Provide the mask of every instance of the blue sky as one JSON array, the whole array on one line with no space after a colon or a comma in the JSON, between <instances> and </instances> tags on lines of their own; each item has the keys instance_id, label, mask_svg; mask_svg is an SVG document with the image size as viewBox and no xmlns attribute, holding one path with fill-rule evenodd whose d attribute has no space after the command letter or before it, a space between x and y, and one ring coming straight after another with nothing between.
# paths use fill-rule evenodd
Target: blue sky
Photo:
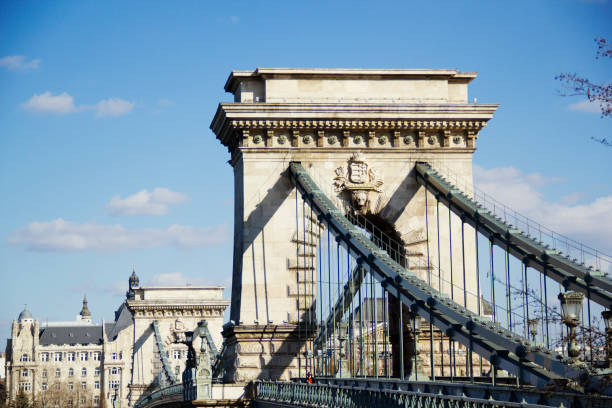
<instances>
[{"instance_id":1,"label":"blue sky","mask_svg":"<svg viewBox=\"0 0 612 408\"><path fill-rule=\"evenodd\" d=\"M582 99L558 97L559 84L553 77L560 72L577 72L599 82L611 81L612 61L595 60L595 36L612 37L612 3L604 1L557 0L504 2L476 1L452 2L365 1L303 2L242 1L124 2L61 2L5 1L0 4L0 216L0 340L4 345L11 323L26 303L39 320L70 320L78 313L85 292L95 319L111 319L124 294L133 263L143 283L229 284L232 264L233 179L226 152L208 128L218 102L231 100L222 89L230 70L263 67L448 68L480 73L470 86L470 99L501 105L486 129L481 132L474 160L482 187L531 215L540 216L560 230L612 253L612 149L590 141L590 137L610 137L612 124L588 106L576 105ZM510 194L499 186L512 184L522 194Z\"/></svg>"}]
</instances>

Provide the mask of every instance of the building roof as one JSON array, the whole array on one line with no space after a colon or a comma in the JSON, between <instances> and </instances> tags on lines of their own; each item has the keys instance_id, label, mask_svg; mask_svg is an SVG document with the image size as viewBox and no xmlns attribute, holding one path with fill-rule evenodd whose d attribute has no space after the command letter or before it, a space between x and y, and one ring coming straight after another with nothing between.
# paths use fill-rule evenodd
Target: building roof
<instances>
[{"instance_id":1,"label":"building roof","mask_svg":"<svg viewBox=\"0 0 612 408\"><path fill-rule=\"evenodd\" d=\"M19 314L18 320L29 319L33 319L33 317L30 311L29 311L26 306L23 311Z\"/></svg>"},{"instance_id":2,"label":"building roof","mask_svg":"<svg viewBox=\"0 0 612 408\"><path fill-rule=\"evenodd\" d=\"M81 344L103 344L103 333L101 325L76 325L74 326L68 326L44 327L39 330L39 344L42 346L48 345Z\"/></svg>"}]
</instances>

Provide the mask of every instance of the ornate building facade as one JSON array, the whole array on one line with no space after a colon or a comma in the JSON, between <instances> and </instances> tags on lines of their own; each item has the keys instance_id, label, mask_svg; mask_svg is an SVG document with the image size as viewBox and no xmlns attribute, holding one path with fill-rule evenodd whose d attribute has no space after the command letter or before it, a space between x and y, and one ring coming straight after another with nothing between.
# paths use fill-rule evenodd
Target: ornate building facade
<instances>
[{"instance_id":1,"label":"ornate building facade","mask_svg":"<svg viewBox=\"0 0 612 408\"><path fill-rule=\"evenodd\" d=\"M124 406L133 406L143 393L180 380L187 358L188 347L185 343L185 333L196 329L201 321L206 321L214 342L218 348L222 342L221 333L224 313L230 301L222 299L223 287L209 286L140 286L138 277L133 270L125 300L118 308L113 322L93 323L86 299L84 297L82 310L75 321L39 323L26 307L13 322L11 335L6 348L6 382L8 399L14 399L20 389L32 399L42 400L58 393L68 397L61 406Z\"/></svg>"}]
</instances>

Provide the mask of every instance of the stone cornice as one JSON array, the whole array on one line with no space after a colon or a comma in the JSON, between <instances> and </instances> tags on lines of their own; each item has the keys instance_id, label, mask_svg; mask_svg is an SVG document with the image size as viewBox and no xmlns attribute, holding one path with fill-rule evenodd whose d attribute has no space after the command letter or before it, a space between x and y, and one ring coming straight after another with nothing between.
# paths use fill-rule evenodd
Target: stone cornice
<instances>
[{"instance_id":1,"label":"stone cornice","mask_svg":"<svg viewBox=\"0 0 612 408\"><path fill-rule=\"evenodd\" d=\"M224 310L229 306L230 302L229 300L217 300L204 303L152 303L140 301L127 301L128 308L133 311L155 311L160 310L164 311L169 310Z\"/></svg>"},{"instance_id":2,"label":"stone cornice","mask_svg":"<svg viewBox=\"0 0 612 408\"><path fill-rule=\"evenodd\" d=\"M322 104L296 103L286 104L256 103L226 103L220 104L210 127L221 142L233 153L244 147L261 148L347 148L399 148L410 149L435 148L473 150L478 133L492 116L498 105L446 104ZM308 135L312 143L300 139L301 135ZM275 142L267 142L275 136L282 136ZM358 138L351 144L350 137L358 134ZM333 139L325 139L331 135Z\"/></svg>"}]
</instances>

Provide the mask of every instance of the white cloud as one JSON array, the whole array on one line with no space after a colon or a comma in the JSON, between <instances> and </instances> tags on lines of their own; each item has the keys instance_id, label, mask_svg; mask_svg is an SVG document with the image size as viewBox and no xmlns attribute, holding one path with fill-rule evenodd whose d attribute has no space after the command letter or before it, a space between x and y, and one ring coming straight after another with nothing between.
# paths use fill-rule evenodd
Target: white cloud
<instances>
[{"instance_id":1,"label":"white cloud","mask_svg":"<svg viewBox=\"0 0 612 408\"><path fill-rule=\"evenodd\" d=\"M76 223L59 218L48 222L32 222L25 227L15 230L12 236L7 239L9 243L23 246L32 251L44 251L67 252L87 251L108 252L128 249L145 248L170 247L181 249L188 249L225 243L229 235L226 224L210 227L196 227L177 225L173 225L164 229L127 229L120 225L105 225L94 222Z\"/></svg>"},{"instance_id":2,"label":"white cloud","mask_svg":"<svg viewBox=\"0 0 612 408\"><path fill-rule=\"evenodd\" d=\"M57 114L61 115L76 112L77 108L75 107L73 97L65 92L61 94L53 95L48 91L41 94L35 94L27 101L21 105L24 109L36 112Z\"/></svg>"},{"instance_id":3,"label":"white cloud","mask_svg":"<svg viewBox=\"0 0 612 408\"><path fill-rule=\"evenodd\" d=\"M13 55L0 58L0 67L4 67L7 71L21 70L23 71L33 69L39 69L40 59L32 59L28 61L25 56L21 55Z\"/></svg>"},{"instance_id":4,"label":"white cloud","mask_svg":"<svg viewBox=\"0 0 612 408\"><path fill-rule=\"evenodd\" d=\"M564 196L561 198L560 202L564 204L572 204L577 202L584 198L584 193L579 192L575 192Z\"/></svg>"},{"instance_id":5,"label":"white cloud","mask_svg":"<svg viewBox=\"0 0 612 408\"><path fill-rule=\"evenodd\" d=\"M85 105L75 105L73 97L65 92L55 95L48 91L41 94L35 94L27 101L21 104L22 108L32 112L47 113L61 115L79 112L86 110L94 110L97 117L115 117L125 115L133 110L135 103L118 98L111 98L102 100L93 106Z\"/></svg>"},{"instance_id":6,"label":"white cloud","mask_svg":"<svg viewBox=\"0 0 612 408\"><path fill-rule=\"evenodd\" d=\"M96 117L115 117L124 115L132 111L135 105L134 103L118 98L108 98L110 99L103 100L97 103L94 108L96 112Z\"/></svg>"},{"instance_id":7,"label":"white cloud","mask_svg":"<svg viewBox=\"0 0 612 408\"><path fill-rule=\"evenodd\" d=\"M583 101L572 104L568 106L568 109L574 111L578 111L590 113L596 113L600 114L601 112L600 104L597 102L592 102L588 100L583 100Z\"/></svg>"},{"instance_id":8,"label":"white cloud","mask_svg":"<svg viewBox=\"0 0 612 408\"><path fill-rule=\"evenodd\" d=\"M151 192L145 189L138 192L123 199L118 196L112 197L106 207L111 215L163 215L167 214L169 205L181 204L189 200L186 195L163 188L158 187Z\"/></svg>"},{"instance_id":9,"label":"white cloud","mask_svg":"<svg viewBox=\"0 0 612 408\"><path fill-rule=\"evenodd\" d=\"M200 285L207 283L201 278L196 278L186 277L183 273L179 272L173 273L163 273L156 275L151 279L150 284L156 286L182 286L190 284Z\"/></svg>"},{"instance_id":10,"label":"white cloud","mask_svg":"<svg viewBox=\"0 0 612 408\"><path fill-rule=\"evenodd\" d=\"M556 202L545 199L539 188L561 180L553 178L547 178L537 173L528 174L512 167L502 168L484 169L478 166L474 166L474 179L476 187L490 195L497 200L511 208L558 233L565 235L582 242L587 245L609 253L612 249L612 196L599 197L590 202L577 204L583 195L578 192L568 194Z\"/></svg>"},{"instance_id":11,"label":"white cloud","mask_svg":"<svg viewBox=\"0 0 612 408\"><path fill-rule=\"evenodd\" d=\"M170 106L174 106L175 104L176 103L168 99L159 99L157 102L158 105L161 106L167 107Z\"/></svg>"}]
</instances>

